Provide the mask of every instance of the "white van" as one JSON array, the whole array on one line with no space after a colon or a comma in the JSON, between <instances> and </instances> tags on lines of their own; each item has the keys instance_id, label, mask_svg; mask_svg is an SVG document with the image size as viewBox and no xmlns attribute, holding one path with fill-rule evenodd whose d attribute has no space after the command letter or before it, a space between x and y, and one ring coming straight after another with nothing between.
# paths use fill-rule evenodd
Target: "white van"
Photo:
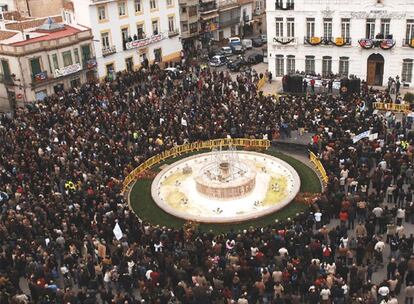
<instances>
[{"instance_id":1,"label":"white van","mask_svg":"<svg viewBox=\"0 0 414 304\"><path fill-rule=\"evenodd\" d=\"M241 44L241 41L239 37L230 37L229 39L228 37L229 45L230 46L234 44Z\"/></svg>"},{"instance_id":2,"label":"white van","mask_svg":"<svg viewBox=\"0 0 414 304\"><path fill-rule=\"evenodd\" d=\"M243 39L242 42L242 46L246 49L251 49L252 47L252 40L250 39Z\"/></svg>"}]
</instances>

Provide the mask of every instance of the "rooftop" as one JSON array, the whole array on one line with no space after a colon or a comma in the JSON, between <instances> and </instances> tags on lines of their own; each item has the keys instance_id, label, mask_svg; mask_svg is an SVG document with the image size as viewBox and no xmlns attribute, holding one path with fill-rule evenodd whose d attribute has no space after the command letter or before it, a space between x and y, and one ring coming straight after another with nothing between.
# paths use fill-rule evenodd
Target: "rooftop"
<instances>
[{"instance_id":1,"label":"rooftop","mask_svg":"<svg viewBox=\"0 0 414 304\"><path fill-rule=\"evenodd\" d=\"M60 30L56 30L49 32L45 32L42 30L35 30L28 33L35 33L42 34L42 35L24 40L15 42L14 43L10 43L10 45L17 46L21 46L29 44L36 42L52 40L64 37L73 35L82 31L84 31L80 29L68 25L64 25Z\"/></svg>"}]
</instances>

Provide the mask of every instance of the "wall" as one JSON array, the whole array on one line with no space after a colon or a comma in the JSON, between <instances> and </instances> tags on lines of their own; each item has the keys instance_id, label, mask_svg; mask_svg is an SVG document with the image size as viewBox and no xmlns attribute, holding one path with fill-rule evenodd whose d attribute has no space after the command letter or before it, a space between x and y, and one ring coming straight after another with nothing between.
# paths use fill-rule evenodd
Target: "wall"
<instances>
[{"instance_id":1,"label":"wall","mask_svg":"<svg viewBox=\"0 0 414 304\"><path fill-rule=\"evenodd\" d=\"M42 17L60 14L60 12L63 6L63 0L15 0L16 4L16 9L25 15L29 15L32 17Z\"/></svg>"}]
</instances>

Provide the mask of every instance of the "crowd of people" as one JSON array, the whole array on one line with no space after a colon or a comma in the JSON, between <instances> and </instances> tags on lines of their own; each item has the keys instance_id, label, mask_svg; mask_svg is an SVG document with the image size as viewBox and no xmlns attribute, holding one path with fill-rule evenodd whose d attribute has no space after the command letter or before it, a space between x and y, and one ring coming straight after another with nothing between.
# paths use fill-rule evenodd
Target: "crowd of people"
<instances>
[{"instance_id":1,"label":"crowd of people","mask_svg":"<svg viewBox=\"0 0 414 304\"><path fill-rule=\"evenodd\" d=\"M137 71L118 75L116 79L98 83L90 83L17 109L13 117L2 115L0 121L0 303L101 303L268 303L281 304L310 303L398 303L397 296L402 293L408 303L413 303L414 293L414 236L405 229L407 222L414 223L413 178L411 123L404 115L401 121L393 114L386 116L373 112L372 103L387 98L387 92L368 90L354 96L339 96L311 94L296 96L265 96L256 90L256 83L261 76L253 72L243 73L233 80L229 74L193 66L186 66L178 79L155 66ZM329 176L328 186L305 214L267 226L216 234L210 231L177 229L156 226L138 219L129 208L121 194L122 181L130 171L152 155L183 143L230 136L235 137L277 139L281 133L289 136L292 130L313 135L309 148L319 156ZM354 136L370 129L370 137L353 142ZM118 241L114 236L113 229L118 224L124 236ZM387 275L376 283L373 279L385 267Z\"/></svg>"}]
</instances>

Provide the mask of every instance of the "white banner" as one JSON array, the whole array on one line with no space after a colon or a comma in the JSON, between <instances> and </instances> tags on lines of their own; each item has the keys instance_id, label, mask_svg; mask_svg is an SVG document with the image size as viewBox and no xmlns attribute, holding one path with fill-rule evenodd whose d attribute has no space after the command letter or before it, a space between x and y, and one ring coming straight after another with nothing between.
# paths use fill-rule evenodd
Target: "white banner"
<instances>
[{"instance_id":1,"label":"white banner","mask_svg":"<svg viewBox=\"0 0 414 304\"><path fill-rule=\"evenodd\" d=\"M117 240L119 240L123 237L123 233L118 223L116 223L115 228L114 226L113 232Z\"/></svg>"},{"instance_id":2,"label":"white banner","mask_svg":"<svg viewBox=\"0 0 414 304\"><path fill-rule=\"evenodd\" d=\"M163 33L159 33L161 34L154 35L150 37L137 40L126 43L125 47L126 47L127 50L138 48L151 44L155 43L167 38L169 36Z\"/></svg>"},{"instance_id":3,"label":"white banner","mask_svg":"<svg viewBox=\"0 0 414 304\"><path fill-rule=\"evenodd\" d=\"M55 75L55 77L60 77L64 76L80 71L82 68L81 64L77 63L76 64L70 65L65 67L61 69L55 69L54 73Z\"/></svg>"},{"instance_id":4,"label":"white banner","mask_svg":"<svg viewBox=\"0 0 414 304\"><path fill-rule=\"evenodd\" d=\"M364 138L369 137L371 131L369 130L364 132L363 132L353 137L353 143L355 143Z\"/></svg>"}]
</instances>

